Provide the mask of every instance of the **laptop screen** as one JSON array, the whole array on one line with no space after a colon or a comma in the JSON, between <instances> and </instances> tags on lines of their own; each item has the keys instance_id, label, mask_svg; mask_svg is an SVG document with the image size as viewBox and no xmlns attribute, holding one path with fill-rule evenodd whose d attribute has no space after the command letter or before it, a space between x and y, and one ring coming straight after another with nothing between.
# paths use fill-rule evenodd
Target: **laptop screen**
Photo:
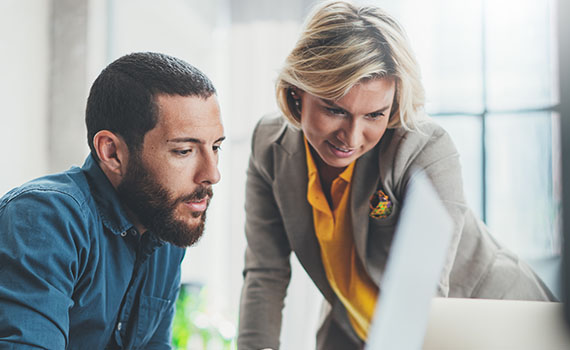
<instances>
[{"instance_id":1,"label":"laptop screen","mask_svg":"<svg viewBox=\"0 0 570 350\"><path fill-rule=\"evenodd\" d=\"M452 233L453 224L438 195L426 175L419 173L412 177L405 193L401 212L384 274L366 347L367 350L387 349L421 349L427 325L431 301L434 296L443 267Z\"/></svg>"}]
</instances>

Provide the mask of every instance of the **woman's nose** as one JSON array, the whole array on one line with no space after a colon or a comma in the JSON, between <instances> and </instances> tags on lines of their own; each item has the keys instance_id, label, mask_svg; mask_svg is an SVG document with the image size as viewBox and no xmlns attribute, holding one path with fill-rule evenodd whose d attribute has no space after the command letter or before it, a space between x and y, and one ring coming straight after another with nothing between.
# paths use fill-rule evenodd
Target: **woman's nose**
<instances>
[{"instance_id":1,"label":"woman's nose","mask_svg":"<svg viewBox=\"0 0 570 350\"><path fill-rule=\"evenodd\" d=\"M356 148L358 145L360 139L361 129L360 123L354 118L349 118L343 126L337 137L347 148Z\"/></svg>"}]
</instances>

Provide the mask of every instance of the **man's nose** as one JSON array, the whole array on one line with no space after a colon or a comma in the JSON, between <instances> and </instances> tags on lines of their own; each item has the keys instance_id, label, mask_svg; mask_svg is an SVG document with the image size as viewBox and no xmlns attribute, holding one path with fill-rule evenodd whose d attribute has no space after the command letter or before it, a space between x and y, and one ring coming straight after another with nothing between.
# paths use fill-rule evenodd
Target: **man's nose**
<instances>
[{"instance_id":1,"label":"man's nose","mask_svg":"<svg viewBox=\"0 0 570 350\"><path fill-rule=\"evenodd\" d=\"M219 182L221 177L220 173L218 169L218 155L213 152L208 152L203 155L200 164L197 165L197 170L195 178L195 182L199 184L215 184Z\"/></svg>"}]
</instances>

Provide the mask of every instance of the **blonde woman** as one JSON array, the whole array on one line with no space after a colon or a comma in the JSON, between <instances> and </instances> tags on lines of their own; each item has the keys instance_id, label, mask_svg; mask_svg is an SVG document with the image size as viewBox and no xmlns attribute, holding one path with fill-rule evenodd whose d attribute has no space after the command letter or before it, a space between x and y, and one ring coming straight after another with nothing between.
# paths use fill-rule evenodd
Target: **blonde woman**
<instances>
[{"instance_id":1,"label":"blonde woman","mask_svg":"<svg viewBox=\"0 0 570 350\"><path fill-rule=\"evenodd\" d=\"M283 303L290 276L289 254L293 251L330 306L317 335L317 349L361 349L366 341L376 299L382 288L380 280L389 251L403 196L416 171L423 171L431 180L454 222L454 233L437 292L439 296L449 297L545 300L553 299L552 295L530 268L501 246L489 235L484 225L467 206L464 197L458 152L446 132L424 114L424 94L418 66L403 30L391 16L376 7L361 7L342 1L322 3L312 12L296 45L288 57L277 81L277 98L282 114L263 118L256 127L253 137L246 189L246 226L247 246L240 311L238 349L279 348L279 341Z\"/></svg>"}]
</instances>

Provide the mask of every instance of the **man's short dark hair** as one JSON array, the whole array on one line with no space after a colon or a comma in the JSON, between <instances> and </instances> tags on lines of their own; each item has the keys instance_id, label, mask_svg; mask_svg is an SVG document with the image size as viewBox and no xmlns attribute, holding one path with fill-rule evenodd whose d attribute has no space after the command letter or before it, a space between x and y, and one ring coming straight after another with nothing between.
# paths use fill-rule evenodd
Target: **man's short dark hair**
<instances>
[{"instance_id":1,"label":"man's short dark hair","mask_svg":"<svg viewBox=\"0 0 570 350\"><path fill-rule=\"evenodd\" d=\"M121 136L127 144L130 152L137 153L142 147L144 136L147 132L155 127L158 120L158 107L156 103L156 96L160 94L188 96L198 96L205 99L216 93L215 89L211 81L199 70L183 60L160 53L145 52L126 55L109 64L100 74L92 85L87 103L86 114L86 121L89 147L97 162L99 159L93 145L93 138L98 131L108 130Z\"/></svg>"}]
</instances>

